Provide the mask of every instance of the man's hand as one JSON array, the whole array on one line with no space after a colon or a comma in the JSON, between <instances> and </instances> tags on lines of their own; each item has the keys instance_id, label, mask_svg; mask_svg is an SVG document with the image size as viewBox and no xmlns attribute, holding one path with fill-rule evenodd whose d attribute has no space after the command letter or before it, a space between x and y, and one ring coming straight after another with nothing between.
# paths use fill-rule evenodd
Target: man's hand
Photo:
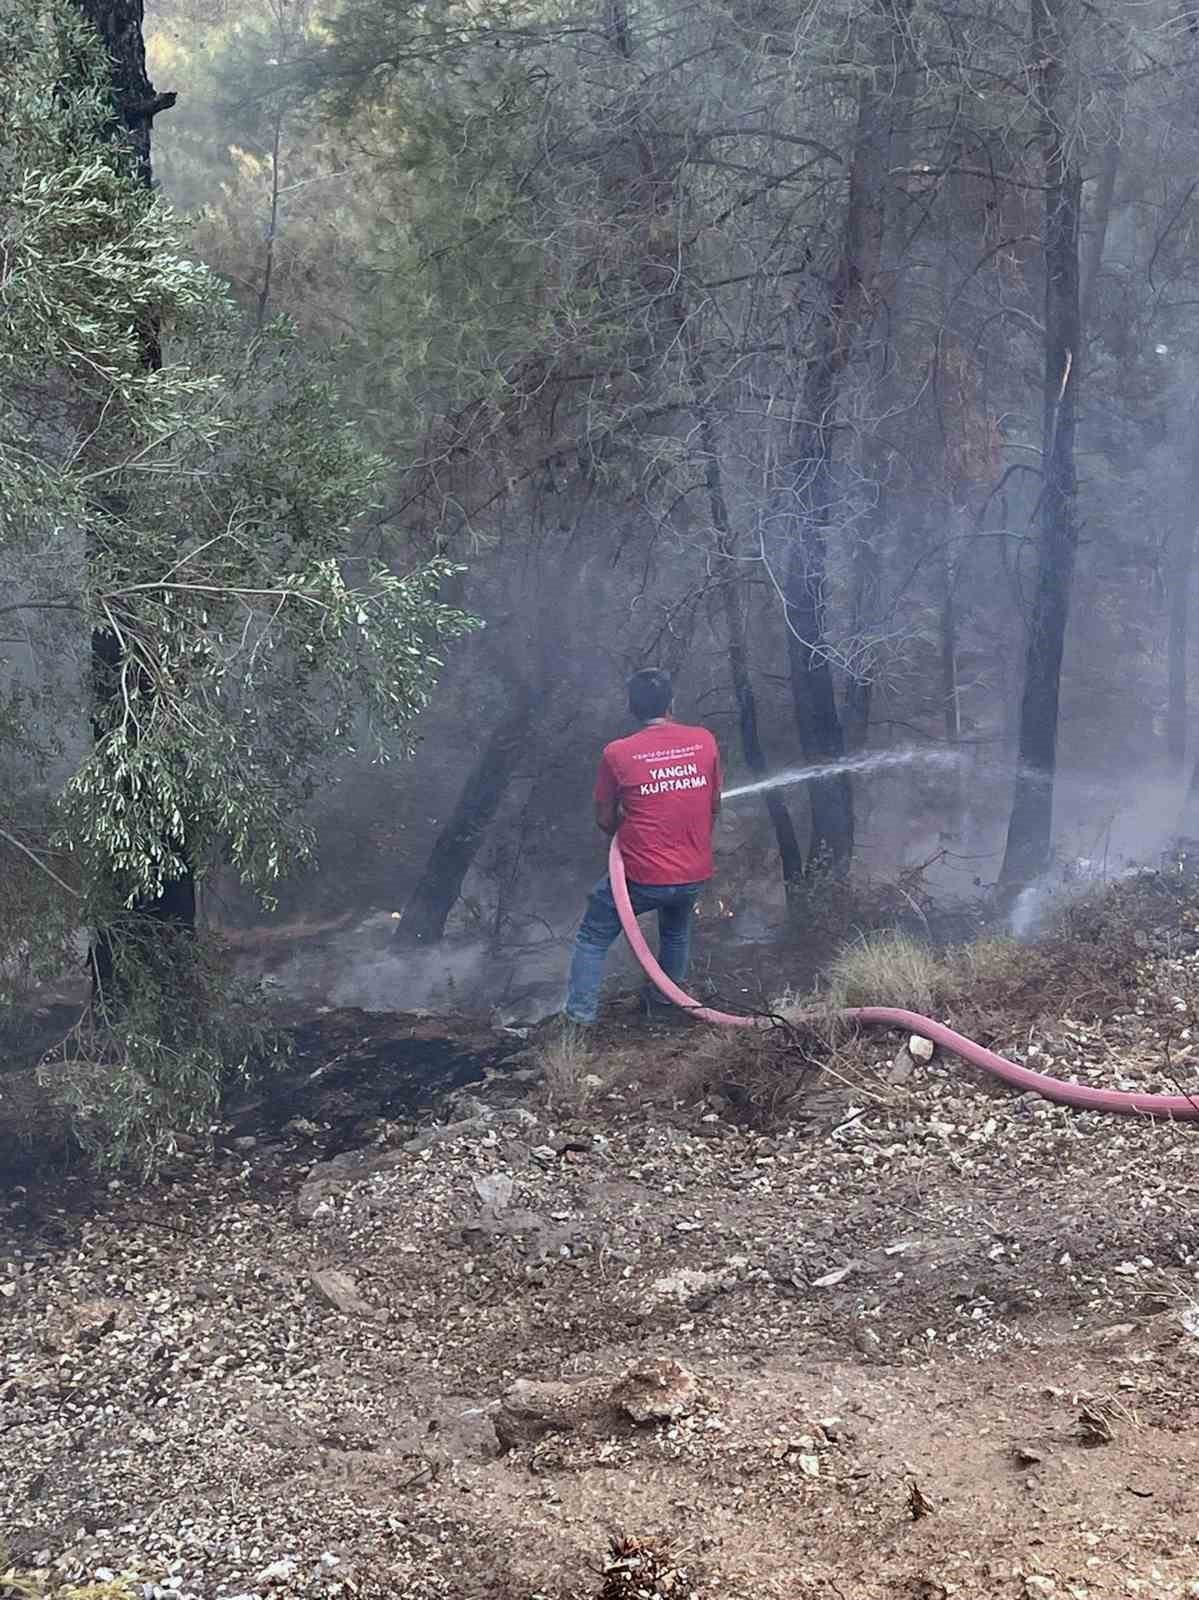
<instances>
[{"instance_id":1,"label":"man's hand","mask_svg":"<svg viewBox=\"0 0 1199 1600\"><path fill-rule=\"evenodd\" d=\"M595 806L595 819L598 827L606 836L611 837L615 835L618 829L620 819L618 803L614 801L596 801Z\"/></svg>"}]
</instances>

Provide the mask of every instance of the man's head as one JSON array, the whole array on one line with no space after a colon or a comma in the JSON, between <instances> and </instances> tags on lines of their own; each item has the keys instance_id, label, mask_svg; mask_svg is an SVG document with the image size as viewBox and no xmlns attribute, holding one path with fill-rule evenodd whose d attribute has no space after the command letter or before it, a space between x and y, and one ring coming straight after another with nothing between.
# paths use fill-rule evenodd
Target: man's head
<instances>
[{"instance_id":1,"label":"man's head","mask_svg":"<svg viewBox=\"0 0 1199 1600\"><path fill-rule=\"evenodd\" d=\"M673 700L673 686L669 673L658 669L646 669L633 674L628 683L628 703L631 714L640 722L646 722L665 715L670 711Z\"/></svg>"}]
</instances>

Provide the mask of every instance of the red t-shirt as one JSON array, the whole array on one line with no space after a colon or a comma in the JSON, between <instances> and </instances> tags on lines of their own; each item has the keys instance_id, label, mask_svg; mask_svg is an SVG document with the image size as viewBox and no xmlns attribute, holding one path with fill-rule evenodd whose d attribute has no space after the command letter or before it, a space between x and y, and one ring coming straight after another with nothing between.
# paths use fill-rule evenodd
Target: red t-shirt
<instances>
[{"instance_id":1,"label":"red t-shirt","mask_svg":"<svg viewBox=\"0 0 1199 1600\"><path fill-rule=\"evenodd\" d=\"M707 881L713 873L712 840L714 813L722 783L720 756L715 739L706 729L667 721L645 727L633 735L610 743L604 750L594 792L597 803L619 802L621 814L618 836L629 880L642 884L668 885Z\"/></svg>"}]
</instances>

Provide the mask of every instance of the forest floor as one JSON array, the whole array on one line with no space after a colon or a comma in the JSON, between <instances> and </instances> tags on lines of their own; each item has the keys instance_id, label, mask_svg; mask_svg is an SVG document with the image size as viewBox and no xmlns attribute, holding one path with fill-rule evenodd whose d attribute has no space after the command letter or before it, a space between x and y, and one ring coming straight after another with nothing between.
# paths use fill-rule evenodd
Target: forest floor
<instances>
[{"instance_id":1,"label":"forest floor","mask_svg":"<svg viewBox=\"0 0 1199 1600\"><path fill-rule=\"evenodd\" d=\"M618 1004L587 1055L549 1052L489 1026L336 1010L306 1020L287 1082L232 1107L212 1153L185 1155L150 1189L67 1174L0 1192L0 1566L0 1593L117 1600L302 1596L577 1600L1045 1596L1199 1596L1199 1175L1190 1127L1080 1114L999 1088L954 1061L913 1062L894 1038L734 1037L687 1026L649 1034ZM1088 1081L1173 1091L1199 1078L1195 898L1173 891L1110 917L1109 936L1055 945L953 1014L1013 1054Z\"/></svg>"}]
</instances>

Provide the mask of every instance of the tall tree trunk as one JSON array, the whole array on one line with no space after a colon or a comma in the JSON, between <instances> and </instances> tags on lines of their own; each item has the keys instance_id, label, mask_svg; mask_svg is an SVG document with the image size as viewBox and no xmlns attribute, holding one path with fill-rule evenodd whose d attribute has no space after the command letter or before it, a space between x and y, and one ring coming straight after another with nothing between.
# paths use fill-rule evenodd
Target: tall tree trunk
<instances>
[{"instance_id":1,"label":"tall tree trunk","mask_svg":"<svg viewBox=\"0 0 1199 1600\"><path fill-rule=\"evenodd\" d=\"M1189 631L1189 599L1195 542L1194 503L1182 508L1172 539L1167 655L1168 685L1166 742L1170 770L1176 774L1183 770L1187 749L1188 715L1187 674Z\"/></svg>"},{"instance_id":2,"label":"tall tree trunk","mask_svg":"<svg viewBox=\"0 0 1199 1600\"><path fill-rule=\"evenodd\" d=\"M148 78L143 34L144 12L142 0L74 0L78 10L102 41L110 62L110 101L113 112L109 132L128 148L139 180L149 189L152 181L151 140L153 117L175 104L175 93L157 94Z\"/></svg>"},{"instance_id":3,"label":"tall tree trunk","mask_svg":"<svg viewBox=\"0 0 1199 1600\"><path fill-rule=\"evenodd\" d=\"M1108 232L1120 159L1120 141L1114 137L1105 145L1093 209L1088 226L1088 236L1082 280L1080 314L1081 327L1084 333L1091 327Z\"/></svg>"},{"instance_id":4,"label":"tall tree trunk","mask_svg":"<svg viewBox=\"0 0 1199 1600\"><path fill-rule=\"evenodd\" d=\"M134 172L147 190L152 183L151 136L154 117L174 104L176 95L156 93L149 79L145 59L142 0L75 0L79 11L101 39L110 62L110 135L127 150ZM196 909L194 870L190 867L179 877L169 882L155 901L135 904L133 914L144 923L174 930L194 928ZM106 710L114 703L122 663L121 648L115 633L98 628L91 639L91 680L96 736L102 736ZM95 997L104 1004L118 1001L117 950L121 935L113 926L97 929L90 956ZM158 370L162 359L157 327L143 329L143 360L149 370Z\"/></svg>"},{"instance_id":5,"label":"tall tree trunk","mask_svg":"<svg viewBox=\"0 0 1199 1600\"><path fill-rule=\"evenodd\" d=\"M278 234L281 181L280 163L284 112L278 106L275 111L270 154L271 191L261 281L257 299L255 324L257 333L261 335L267 319L270 300Z\"/></svg>"},{"instance_id":6,"label":"tall tree trunk","mask_svg":"<svg viewBox=\"0 0 1199 1600\"><path fill-rule=\"evenodd\" d=\"M720 585L721 606L724 615L730 673L737 709L742 754L749 771L758 778L768 775L768 761L760 738L756 699L750 671L744 596L736 565L736 541L724 489L717 432L708 397L702 361L692 362L691 380L698 396L697 409L710 513L718 551L726 569ZM762 797L775 834L786 898L790 905L802 879L803 859L794 824L781 791L768 789Z\"/></svg>"},{"instance_id":7,"label":"tall tree trunk","mask_svg":"<svg viewBox=\"0 0 1199 1600\"><path fill-rule=\"evenodd\" d=\"M960 694L958 676L958 647L955 584L955 577L951 563L946 559L944 570L944 585L940 618L941 687L943 704L943 725L946 744L952 749L958 745L961 735Z\"/></svg>"},{"instance_id":8,"label":"tall tree trunk","mask_svg":"<svg viewBox=\"0 0 1199 1600\"><path fill-rule=\"evenodd\" d=\"M1189 606L1195 544L1196 497L1199 493L1199 432L1196 427L1199 416L1193 415L1191 421L1192 446L1188 493L1176 512L1171 531L1168 554L1169 603L1167 653L1167 754L1171 771L1178 775L1184 768L1188 739L1188 708L1187 675L1189 635Z\"/></svg>"},{"instance_id":9,"label":"tall tree trunk","mask_svg":"<svg viewBox=\"0 0 1199 1600\"><path fill-rule=\"evenodd\" d=\"M459 898L466 877L499 810L527 745L539 699L530 683L521 682L514 705L498 723L476 759L449 820L438 835L422 873L405 906L396 935L396 942L406 947L434 944L442 939L449 914Z\"/></svg>"},{"instance_id":10,"label":"tall tree trunk","mask_svg":"<svg viewBox=\"0 0 1199 1600\"><path fill-rule=\"evenodd\" d=\"M872 319L874 292L880 266L895 106L894 77L907 63L908 0L878 0L878 70L862 74L850 167L848 200L841 247L816 348L806 366L800 401L801 421L794 427L780 487L790 505L791 537L784 589L792 699L802 753L809 762L835 762L846 753L845 731L838 713L826 630L827 539L833 511L835 415L841 379L859 335ZM809 859L826 857L837 870L847 869L854 845L853 792L849 775L841 774L809 784L812 819Z\"/></svg>"},{"instance_id":11,"label":"tall tree trunk","mask_svg":"<svg viewBox=\"0 0 1199 1600\"><path fill-rule=\"evenodd\" d=\"M1064 123L1067 95L1065 91L1066 9L1071 0L1032 0L1032 37L1041 112L1041 135L1044 181L1045 345L1041 492L1038 504L1039 533L1038 564L1028 642L1018 744L1019 765L1000 879L1002 890L1011 895L1046 869L1050 854L1059 717L1061 672L1077 546L1075 443L1080 334L1079 239L1081 180L1076 139Z\"/></svg>"},{"instance_id":12,"label":"tall tree trunk","mask_svg":"<svg viewBox=\"0 0 1199 1600\"><path fill-rule=\"evenodd\" d=\"M957 573L948 547L944 551L942 600L939 623L941 680L944 740L949 751L959 751L961 742L961 707L959 673L959 650L957 598ZM965 777L960 765L955 765L949 775L951 830L956 834L961 830L965 811Z\"/></svg>"},{"instance_id":13,"label":"tall tree trunk","mask_svg":"<svg viewBox=\"0 0 1199 1600\"><path fill-rule=\"evenodd\" d=\"M864 439L864 475L874 485L875 496L857 533L852 556L851 622L858 639L852 670L844 691L843 706L846 745L849 753L861 753L868 743L877 661L865 640L881 618L885 571L884 558L894 501L893 486L898 460L888 436L890 425L901 404L901 353L898 341L887 340L882 353L882 369L874 385L875 424ZM906 11L901 7L894 15L893 44L895 79L888 109L888 169L903 172L909 167L912 141L912 115L919 75ZM902 329L908 312L908 285L905 273L906 190L900 181L890 181L884 186L880 269L881 291L887 302L889 328Z\"/></svg>"}]
</instances>

